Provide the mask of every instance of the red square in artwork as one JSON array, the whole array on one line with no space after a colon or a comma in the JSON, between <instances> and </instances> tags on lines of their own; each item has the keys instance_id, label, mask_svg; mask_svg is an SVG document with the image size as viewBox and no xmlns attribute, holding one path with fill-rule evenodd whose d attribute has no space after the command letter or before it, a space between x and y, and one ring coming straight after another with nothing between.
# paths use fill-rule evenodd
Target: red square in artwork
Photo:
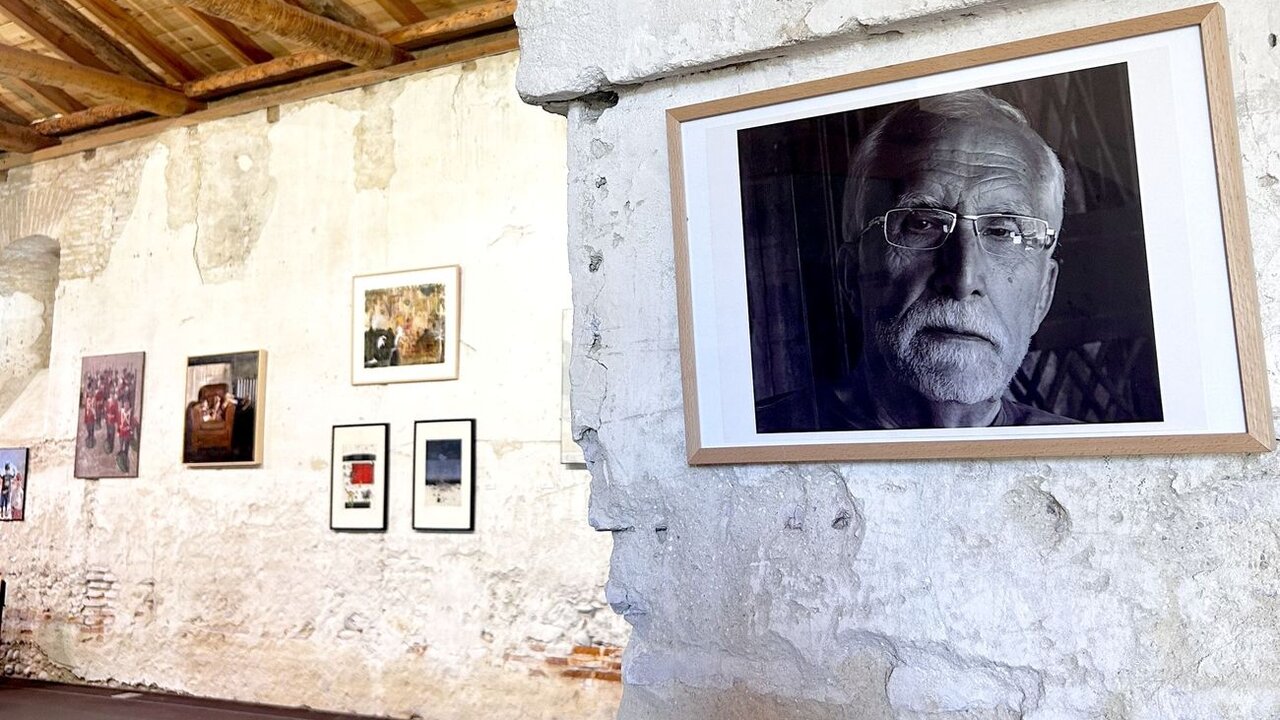
<instances>
[{"instance_id":1,"label":"red square in artwork","mask_svg":"<svg viewBox=\"0 0 1280 720\"><path fill-rule=\"evenodd\" d=\"M373 484L374 480L374 467L372 463L353 463L351 467L351 484Z\"/></svg>"}]
</instances>

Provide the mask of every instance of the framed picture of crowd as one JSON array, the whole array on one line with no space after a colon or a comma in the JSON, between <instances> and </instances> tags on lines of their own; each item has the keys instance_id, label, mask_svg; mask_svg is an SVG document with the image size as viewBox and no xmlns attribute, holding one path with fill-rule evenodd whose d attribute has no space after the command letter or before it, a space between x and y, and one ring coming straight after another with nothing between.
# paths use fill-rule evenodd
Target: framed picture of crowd
<instances>
[{"instance_id":1,"label":"framed picture of crowd","mask_svg":"<svg viewBox=\"0 0 1280 720\"><path fill-rule=\"evenodd\" d=\"M104 478L137 477L142 430L142 407L145 352L82 357L78 419L75 445L74 476L78 478Z\"/></svg>"},{"instance_id":2,"label":"framed picture of crowd","mask_svg":"<svg viewBox=\"0 0 1280 720\"><path fill-rule=\"evenodd\" d=\"M185 399L183 406L183 464L192 467L232 467L261 465L262 459L266 360L267 352L259 350L188 357L186 370Z\"/></svg>"},{"instance_id":3,"label":"framed picture of crowd","mask_svg":"<svg viewBox=\"0 0 1280 720\"><path fill-rule=\"evenodd\" d=\"M469 532L474 530L475 508L475 419L470 419L416 421L414 426L413 515L412 528L421 531L454 532Z\"/></svg>"},{"instance_id":4,"label":"framed picture of crowd","mask_svg":"<svg viewBox=\"0 0 1280 720\"><path fill-rule=\"evenodd\" d=\"M668 113L680 332L689 462L693 464L910 458L1268 451L1274 447L1222 9L1209 5L672 109Z\"/></svg>"},{"instance_id":5,"label":"framed picture of crowd","mask_svg":"<svg viewBox=\"0 0 1280 720\"><path fill-rule=\"evenodd\" d=\"M369 384L457 379L458 375L460 267L450 266L355 277L353 281L352 354L352 384Z\"/></svg>"},{"instance_id":6,"label":"framed picture of crowd","mask_svg":"<svg viewBox=\"0 0 1280 720\"><path fill-rule=\"evenodd\" d=\"M337 531L385 531L387 527L388 497L389 423L336 425L332 430L331 465L330 528Z\"/></svg>"}]
</instances>

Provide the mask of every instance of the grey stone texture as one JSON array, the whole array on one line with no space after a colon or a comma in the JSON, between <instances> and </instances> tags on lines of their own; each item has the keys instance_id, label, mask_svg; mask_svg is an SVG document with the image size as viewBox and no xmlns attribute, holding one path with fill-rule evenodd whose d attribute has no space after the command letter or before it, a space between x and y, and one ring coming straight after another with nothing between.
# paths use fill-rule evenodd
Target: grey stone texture
<instances>
[{"instance_id":1,"label":"grey stone texture","mask_svg":"<svg viewBox=\"0 0 1280 720\"><path fill-rule=\"evenodd\" d=\"M685 462L665 114L668 108L980 46L1173 9L1182 3L1014 2L766 2L644 3L523 0L518 16L523 32L521 94L567 113L569 120L569 253L575 313L572 377L574 424L592 471L591 523L615 538L607 598L634 627L625 662L622 720L687 720L693 718L1138 720L1275 718L1280 715L1280 469L1275 455L934 461L691 467ZM1280 86L1280 6L1266 0L1227 0L1226 7L1248 204L1272 391L1276 395L1280 310ZM873 17L897 32L870 35Z\"/></svg>"}]
</instances>

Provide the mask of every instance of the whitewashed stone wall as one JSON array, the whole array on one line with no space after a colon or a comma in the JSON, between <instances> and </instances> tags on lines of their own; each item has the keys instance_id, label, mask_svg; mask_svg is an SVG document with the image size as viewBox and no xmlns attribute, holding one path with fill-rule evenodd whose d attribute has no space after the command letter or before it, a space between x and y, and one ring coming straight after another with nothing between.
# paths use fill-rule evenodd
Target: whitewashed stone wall
<instances>
[{"instance_id":1,"label":"whitewashed stone wall","mask_svg":"<svg viewBox=\"0 0 1280 720\"><path fill-rule=\"evenodd\" d=\"M257 112L13 171L0 187L0 249L38 235L55 240L62 253L48 363L0 420L0 446L33 446L26 523L0 523L0 570L11 583L3 636L4 672L399 717L451 718L608 718L621 696L610 656L627 632L603 601L608 540L586 526L588 473L560 465L561 323L570 299L564 235L565 122L519 101L514 90L514 53L281 108L278 123ZM349 357L352 275L453 264L462 265L461 377L457 381L352 387ZM259 469L187 470L180 463L185 357L191 354L266 349L265 460ZM146 351L140 478L88 481L71 477L81 355ZM474 535L422 534L410 529L412 421L462 417L478 419L478 522ZM360 421L392 425L390 524L386 534L342 534L328 530L330 427Z\"/></svg>"},{"instance_id":2,"label":"whitewashed stone wall","mask_svg":"<svg viewBox=\"0 0 1280 720\"><path fill-rule=\"evenodd\" d=\"M622 718L800 718L1205 720L1280 717L1280 469L1275 456L1230 456L991 460L694 468L686 466L678 355L672 238L664 111L670 107L1180 7L1166 0L1111 3L1057 0L828 2L821 0L658 2L522 0L517 17L523 32L519 86L526 99L566 110L569 118L569 243L575 312L574 419L592 461L591 520L615 537L608 597L635 628L626 655ZM1280 6L1268 0L1226 0L1248 200L1273 390L1280 357L1280 76Z\"/></svg>"}]
</instances>

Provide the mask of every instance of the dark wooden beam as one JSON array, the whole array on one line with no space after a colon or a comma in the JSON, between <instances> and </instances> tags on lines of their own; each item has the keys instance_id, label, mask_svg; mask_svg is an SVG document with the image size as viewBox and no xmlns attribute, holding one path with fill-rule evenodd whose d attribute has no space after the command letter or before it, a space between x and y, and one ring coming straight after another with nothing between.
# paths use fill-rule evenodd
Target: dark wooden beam
<instances>
[{"instance_id":1,"label":"dark wooden beam","mask_svg":"<svg viewBox=\"0 0 1280 720\"><path fill-rule=\"evenodd\" d=\"M402 25L406 25L421 22L427 19L426 14L410 0L376 0L394 20Z\"/></svg>"},{"instance_id":2,"label":"dark wooden beam","mask_svg":"<svg viewBox=\"0 0 1280 720\"><path fill-rule=\"evenodd\" d=\"M13 108L0 101L0 121L20 125L29 125L30 121L19 113Z\"/></svg>"},{"instance_id":3,"label":"dark wooden beam","mask_svg":"<svg viewBox=\"0 0 1280 720\"><path fill-rule=\"evenodd\" d=\"M0 121L0 149L11 152L28 153L60 144L59 139L46 136L36 132L26 125Z\"/></svg>"},{"instance_id":4,"label":"dark wooden beam","mask_svg":"<svg viewBox=\"0 0 1280 720\"><path fill-rule=\"evenodd\" d=\"M188 6L227 20L242 27L270 34L278 38L292 41L353 65L374 68L383 67L406 60L408 56L381 37L360 31L307 11L280 0L180 0Z\"/></svg>"},{"instance_id":5,"label":"dark wooden beam","mask_svg":"<svg viewBox=\"0 0 1280 720\"><path fill-rule=\"evenodd\" d=\"M199 105L180 93L165 87L145 83L112 73L67 62L36 53L0 45L0 74L9 75L30 82L47 84L59 88L73 88L97 95L115 99L123 103L161 115L174 116L198 109Z\"/></svg>"},{"instance_id":6,"label":"dark wooden beam","mask_svg":"<svg viewBox=\"0 0 1280 720\"><path fill-rule=\"evenodd\" d=\"M178 82L185 82L201 77L202 73L178 53L160 41L143 27L133 16L124 10L113 0L79 0L80 4L100 22L118 35L148 59L162 69Z\"/></svg>"},{"instance_id":7,"label":"dark wooden beam","mask_svg":"<svg viewBox=\"0 0 1280 720\"><path fill-rule=\"evenodd\" d=\"M0 0L0 10L30 35L67 59L85 66L106 71L113 69L81 43L37 12L23 0Z\"/></svg>"},{"instance_id":8,"label":"dark wooden beam","mask_svg":"<svg viewBox=\"0 0 1280 720\"><path fill-rule=\"evenodd\" d=\"M263 48L244 32L233 24L222 19L180 4L174 5L197 24L206 28L212 39L229 54L240 62L251 65L271 61L275 56Z\"/></svg>"},{"instance_id":9,"label":"dark wooden beam","mask_svg":"<svg viewBox=\"0 0 1280 720\"><path fill-rule=\"evenodd\" d=\"M26 0L29 6L51 23L59 28L108 66L106 69L123 74L143 82L164 84L164 80L150 69L127 48L63 0Z\"/></svg>"},{"instance_id":10,"label":"dark wooden beam","mask_svg":"<svg viewBox=\"0 0 1280 720\"><path fill-rule=\"evenodd\" d=\"M364 32L373 34L377 32L372 23L362 14L341 0L288 0L293 4L305 10Z\"/></svg>"}]
</instances>

